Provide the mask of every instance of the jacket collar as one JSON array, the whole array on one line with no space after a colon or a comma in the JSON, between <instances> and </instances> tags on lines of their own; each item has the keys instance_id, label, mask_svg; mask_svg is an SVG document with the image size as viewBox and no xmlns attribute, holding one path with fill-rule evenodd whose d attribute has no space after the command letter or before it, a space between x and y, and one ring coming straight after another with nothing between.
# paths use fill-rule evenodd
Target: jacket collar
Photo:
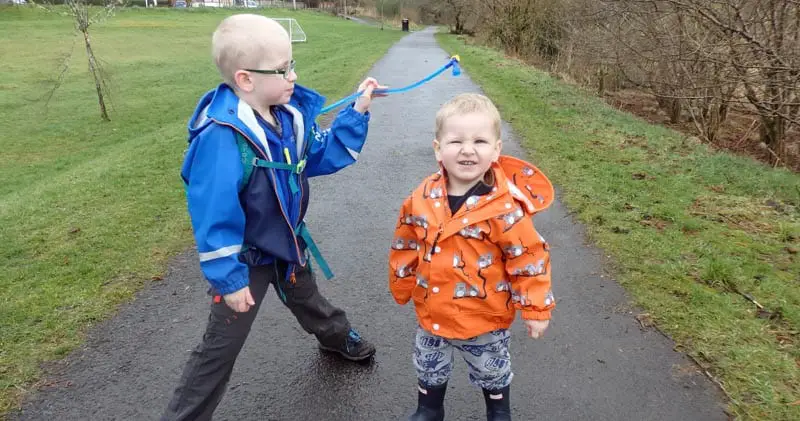
<instances>
[{"instance_id":1,"label":"jacket collar","mask_svg":"<svg viewBox=\"0 0 800 421\"><path fill-rule=\"evenodd\" d=\"M431 206L432 214L435 220L430 222L441 226L443 239L462 230L465 224L472 224L508 214L522 212L528 217L549 207L554 197L554 189L548 178L534 166L527 162L510 156L501 156L490 168L494 177L493 191L487 195L470 197L457 213L448 216L445 206ZM438 200L443 204L447 201L447 193L445 171L440 166L440 171L431 177L423 189L422 198Z\"/></svg>"},{"instance_id":2,"label":"jacket collar","mask_svg":"<svg viewBox=\"0 0 800 421\"><path fill-rule=\"evenodd\" d=\"M251 106L239 98L229 86L223 83L203 96L197 106L194 114L189 122L190 142L201 131L213 121L232 127L261 146L263 152L268 159L272 160L267 143L266 134L258 122L254 111ZM301 133L295 133L299 140L298 148L302 148L307 133L314 123L325 101L325 97L312 90L300 85L296 85L288 106L283 106L297 119L298 115L302 117L301 121L295 121L295 127L301 129Z\"/></svg>"}]
</instances>

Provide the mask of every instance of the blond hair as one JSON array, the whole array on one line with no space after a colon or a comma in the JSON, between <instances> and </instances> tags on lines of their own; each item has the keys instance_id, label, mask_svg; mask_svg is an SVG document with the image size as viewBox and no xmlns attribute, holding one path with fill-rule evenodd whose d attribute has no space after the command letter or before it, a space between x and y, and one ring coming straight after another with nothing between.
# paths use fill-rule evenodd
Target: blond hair
<instances>
[{"instance_id":1,"label":"blond hair","mask_svg":"<svg viewBox=\"0 0 800 421\"><path fill-rule=\"evenodd\" d=\"M493 125L493 129L496 139L500 139L501 133L501 118L499 112L496 107L490 99L484 95L472 93L465 93L457 96L445 103L439 110L436 115L436 121L435 132L437 140L441 138L443 127L446 121L452 116L473 113L485 113L491 118Z\"/></svg>"},{"instance_id":2,"label":"blond hair","mask_svg":"<svg viewBox=\"0 0 800 421\"><path fill-rule=\"evenodd\" d=\"M246 68L257 68L273 54L273 50L278 43L285 42L290 44L289 36L285 29L277 22L264 16L251 14L237 14L226 18L219 24L212 36L212 57L224 81L235 88L234 75L237 71Z\"/></svg>"}]
</instances>

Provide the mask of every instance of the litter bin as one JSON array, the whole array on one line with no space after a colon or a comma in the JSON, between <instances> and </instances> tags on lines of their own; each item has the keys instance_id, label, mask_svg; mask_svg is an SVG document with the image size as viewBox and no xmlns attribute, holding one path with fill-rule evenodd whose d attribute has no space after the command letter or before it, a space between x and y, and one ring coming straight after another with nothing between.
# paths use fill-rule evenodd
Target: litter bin
<instances>
[{"instance_id":1,"label":"litter bin","mask_svg":"<svg viewBox=\"0 0 800 421\"><path fill-rule=\"evenodd\" d=\"M402 19L402 31L407 32L409 31L409 20L407 19Z\"/></svg>"}]
</instances>

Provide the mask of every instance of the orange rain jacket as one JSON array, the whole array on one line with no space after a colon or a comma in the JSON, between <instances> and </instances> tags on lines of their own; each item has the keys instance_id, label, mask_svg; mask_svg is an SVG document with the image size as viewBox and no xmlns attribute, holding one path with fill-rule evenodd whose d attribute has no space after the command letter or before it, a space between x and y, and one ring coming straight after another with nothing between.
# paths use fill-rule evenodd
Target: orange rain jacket
<instances>
[{"instance_id":1,"label":"orange rain jacket","mask_svg":"<svg viewBox=\"0 0 800 421\"><path fill-rule=\"evenodd\" d=\"M502 156L492 167L494 186L491 194L470 197L456 214L452 215L447 202L446 181L442 170L427 178L403 203L389 257L389 286L395 300L402 305L413 299L420 326L429 332L449 339L468 339L500 328L510 328L517 310L521 310L523 319L548 320L555 302L551 289L550 256L548 245L533 227L532 215L547 208L553 201L554 191L549 179L531 164L509 156Z\"/></svg>"}]
</instances>

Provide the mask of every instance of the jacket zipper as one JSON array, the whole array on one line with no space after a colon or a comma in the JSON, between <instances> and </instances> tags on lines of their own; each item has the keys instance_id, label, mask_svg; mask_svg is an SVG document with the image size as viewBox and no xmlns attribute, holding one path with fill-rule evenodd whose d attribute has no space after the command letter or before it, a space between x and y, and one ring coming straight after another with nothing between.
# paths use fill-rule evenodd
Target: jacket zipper
<instances>
[{"instance_id":1,"label":"jacket zipper","mask_svg":"<svg viewBox=\"0 0 800 421\"><path fill-rule=\"evenodd\" d=\"M439 228L433 242L432 246L431 255L435 254L435 250L437 246L440 237L443 232L443 225L439 225Z\"/></svg>"},{"instance_id":2,"label":"jacket zipper","mask_svg":"<svg viewBox=\"0 0 800 421\"><path fill-rule=\"evenodd\" d=\"M296 253L302 265L305 266L305 257L300 251L299 245L295 231L288 217L281 206L281 201L280 196L278 193L276 183L272 183L274 192L279 203L279 207L284 218L292 233ZM218 124L229 127L242 135L257 151L261 152L263 157L268 157L258 145L250 139L248 135L244 133L234 126L230 124L221 122L212 118L211 120ZM276 170L270 168L268 171L272 174L273 180L277 180L277 176L274 171ZM302 194L301 196L301 204L302 202Z\"/></svg>"}]
</instances>

